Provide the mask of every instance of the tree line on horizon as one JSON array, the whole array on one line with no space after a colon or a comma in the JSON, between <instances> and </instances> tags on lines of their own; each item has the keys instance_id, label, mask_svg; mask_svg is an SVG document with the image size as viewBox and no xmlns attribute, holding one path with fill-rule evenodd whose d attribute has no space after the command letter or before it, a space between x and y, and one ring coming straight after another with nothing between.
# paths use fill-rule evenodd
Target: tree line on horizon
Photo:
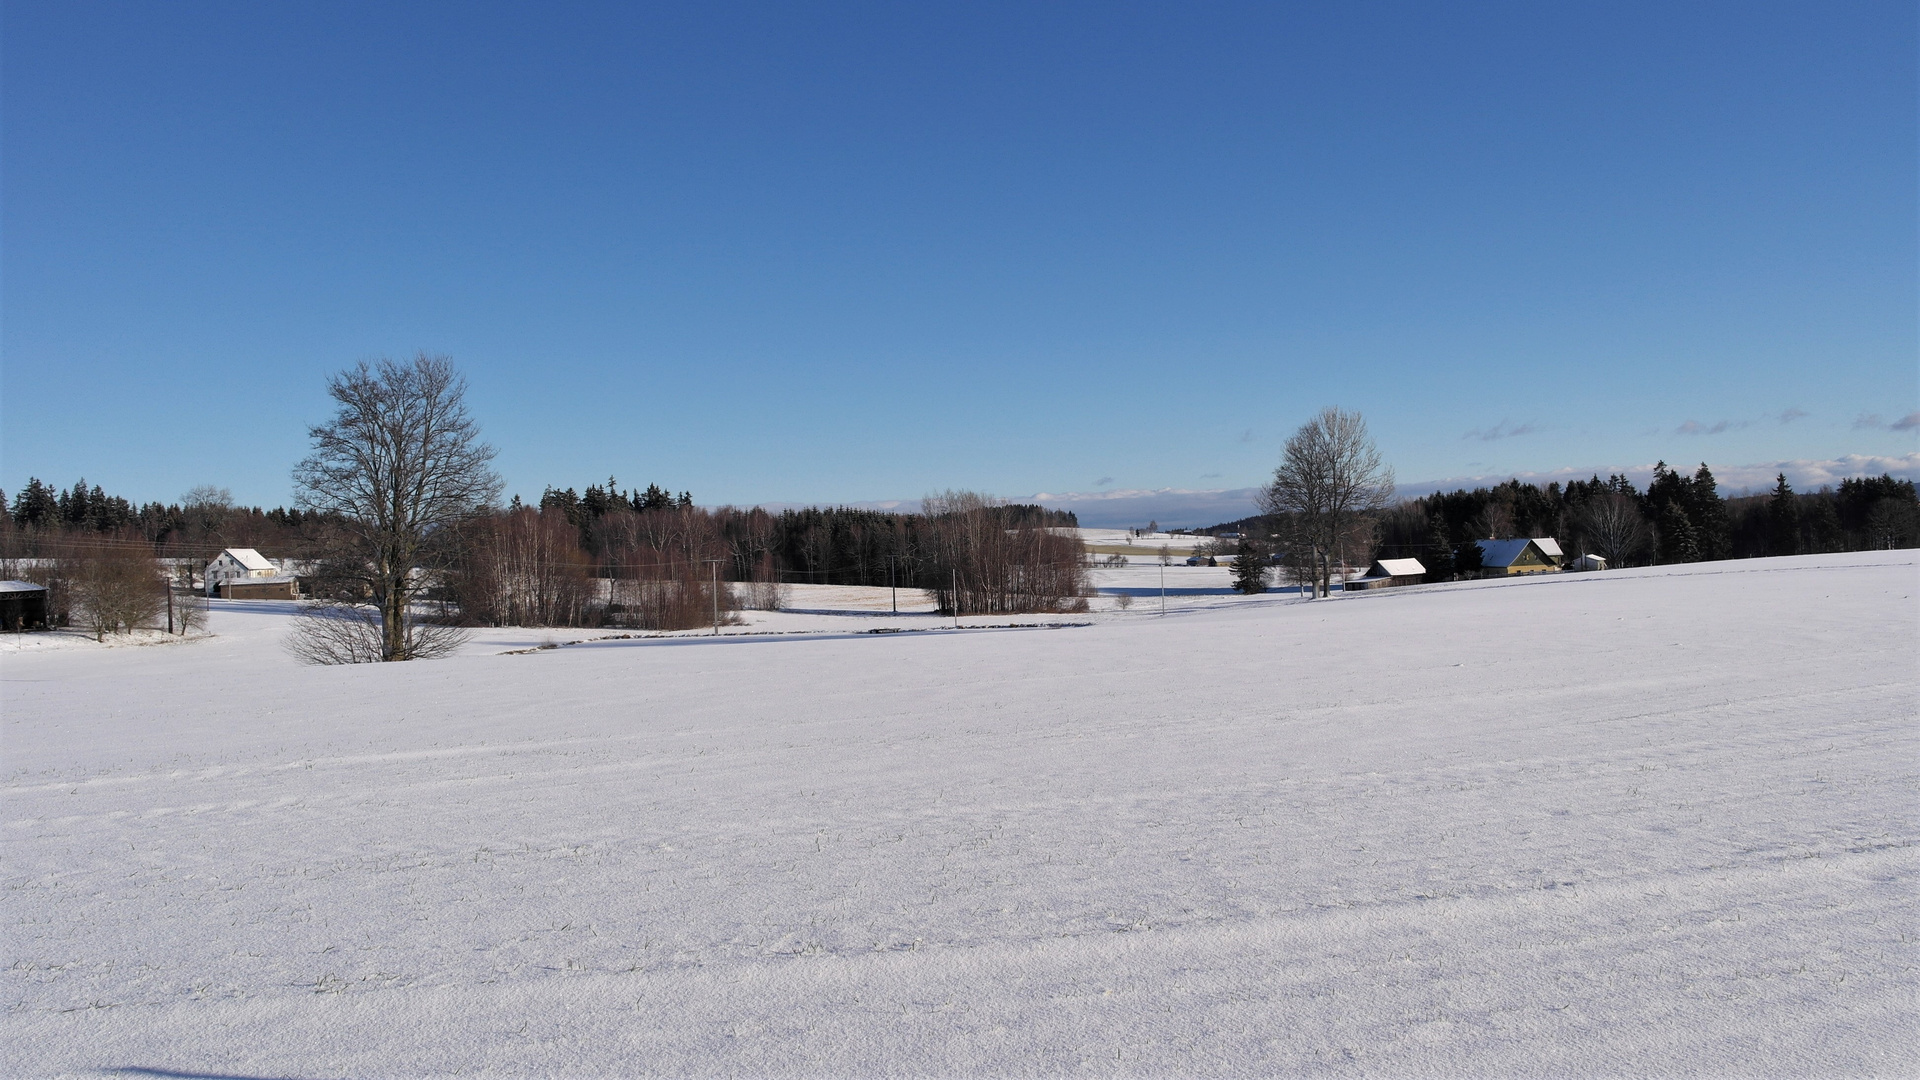
<instances>
[{"instance_id":1,"label":"tree line on horizon","mask_svg":"<svg viewBox=\"0 0 1920 1080\"><path fill-rule=\"evenodd\" d=\"M1796 492L1782 473L1771 491L1730 497L1721 495L1710 467L1703 464L1689 477L1662 462L1644 492L1623 475L1541 485L1519 480L1402 500L1359 520L1344 546L1360 560L1415 557L1427 568L1429 580L1444 581L1480 570L1478 540L1518 536L1555 538L1570 557L1590 553L1606 558L1610 566L1634 566L1920 546L1920 502L1914 481L1883 476L1848 478L1811 492ZM1269 513L1211 527L1204 532L1285 534L1285 517Z\"/></svg>"},{"instance_id":2,"label":"tree line on horizon","mask_svg":"<svg viewBox=\"0 0 1920 1080\"><path fill-rule=\"evenodd\" d=\"M1913 482L1885 476L1848 479L1813 492L1796 492L1782 474L1771 493L1722 497L1710 467L1702 463L1690 477L1660 462L1644 492L1623 475L1541 486L1512 480L1497 486L1435 494L1402 502L1383 515L1379 528L1382 557L1419 557L1435 576L1477 571L1477 540L1509 536L1554 537L1569 555L1595 554L1617 567L1904 547L1920 545L1920 502Z\"/></svg>"}]
</instances>

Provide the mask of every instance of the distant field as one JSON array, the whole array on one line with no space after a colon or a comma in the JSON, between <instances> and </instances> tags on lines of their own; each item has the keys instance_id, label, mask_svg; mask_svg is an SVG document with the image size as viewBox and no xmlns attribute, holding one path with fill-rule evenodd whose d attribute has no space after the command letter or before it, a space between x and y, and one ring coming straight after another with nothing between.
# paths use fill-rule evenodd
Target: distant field
<instances>
[{"instance_id":1,"label":"distant field","mask_svg":"<svg viewBox=\"0 0 1920 1080\"><path fill-rule=\"evenodd\" d=\"M298 667L280 648L288 605L216 603L209 640L106 649L78 639L0 640L0 879L5 885L0 1073L8 1076L865 1075L1915 1075L1920 865L1920 553L1902 550L1394 589L1321 601L1227 594L1225 569L1168 568L1169 615L1157 617L1158 565L1099 572L1092 612L1071 618L939 620L919 594L809 587L721 638L612 639L600 631L496 630L447 661L346 668Z\"/></svg>"}]
</instances>

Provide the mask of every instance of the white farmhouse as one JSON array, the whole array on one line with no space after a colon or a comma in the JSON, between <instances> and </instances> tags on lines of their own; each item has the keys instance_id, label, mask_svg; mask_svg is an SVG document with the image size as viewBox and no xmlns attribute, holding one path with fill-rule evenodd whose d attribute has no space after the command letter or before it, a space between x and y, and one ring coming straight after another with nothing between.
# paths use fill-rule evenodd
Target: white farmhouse
<instances>
[{"instance_id":1,"label":"white farmhouse","mask_svg":"<svg viewBox=\"0 0 1920 1080\"><path fill-rule=\"evenodd\" d=\"M206 596L220 596L220 586L226 582L251 578L273 578L280 572L276 566L253 548L228 548L207 564L204 574Z\"/></svg>"}]
</instances>

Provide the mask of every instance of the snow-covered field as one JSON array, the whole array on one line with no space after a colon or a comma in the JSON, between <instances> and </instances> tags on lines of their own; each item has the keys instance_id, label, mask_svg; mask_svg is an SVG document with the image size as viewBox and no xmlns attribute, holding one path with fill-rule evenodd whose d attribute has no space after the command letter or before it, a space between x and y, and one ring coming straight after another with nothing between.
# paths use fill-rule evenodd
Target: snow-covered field
<instances>
[{"instance_id":1,"label":"snow-covered field","mask_svg":"<svg viewBox=\"0 0 1920 1080\"><path fill-rule=\"evenodd\" d=\"M815 592L724 637L608 640L507 655L585 632L489 630L448 661L346 668L301 668L279 649L288 609L269 603L215 605L207 640L110 649L76 639L0 652L0 858L5 986L0 1075L309 1077L433 1075L1913 1075L1919 1071L1920 555L1909 550L1392 590L1321 601L1223 595L1226 571L1185 569L1161 619L1155 566L1107 573L1090 615L1008 620L1081 626L950 630L922 604L895 617L877 597Z\"/></svg>"}]
</instances>

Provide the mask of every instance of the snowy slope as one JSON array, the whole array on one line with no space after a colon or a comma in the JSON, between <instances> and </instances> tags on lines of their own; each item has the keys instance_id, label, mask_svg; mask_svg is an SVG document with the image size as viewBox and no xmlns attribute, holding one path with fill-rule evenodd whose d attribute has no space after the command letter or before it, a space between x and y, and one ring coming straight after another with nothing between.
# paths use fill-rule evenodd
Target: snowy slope
<instances>
[{"instance_id":1,"label":"snowy slope","mask_svg":"<svg viewBox=\"0 0 1920 1080\"><path fill-rule=\"evenodd\" d=\"M1167 617L1099 611L1080 628L604 642L501 656L545 631L501 631L445 662L347 668L300 668L276 644L286 614L269 604L217 608L210 641L160 647L0 653L0 871L6 978L0 1074L342 1076L442 1074L995 1075L1912 1075L1917 1071L1915 838L1920 835L1916 552L1714 564L1388 591L1322 601L1196 597Z\"/></svg>"}]
</instances>

